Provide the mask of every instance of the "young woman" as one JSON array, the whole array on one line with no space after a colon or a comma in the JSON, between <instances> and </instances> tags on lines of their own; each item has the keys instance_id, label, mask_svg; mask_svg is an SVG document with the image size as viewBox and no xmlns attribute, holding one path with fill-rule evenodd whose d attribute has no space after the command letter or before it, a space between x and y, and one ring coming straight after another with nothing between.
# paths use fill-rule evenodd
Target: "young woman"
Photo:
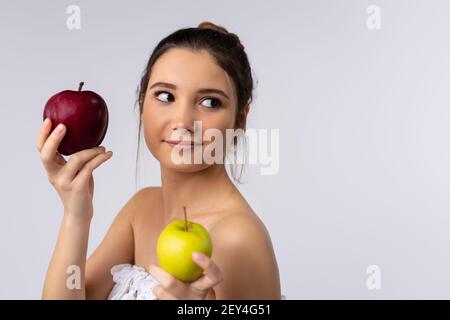
<instances>
[{"instance_id":1,"label":"young woman","mask_svg":"<svg viewBox=\"0 0 450 320\"><path fill-rule=\"evenodd\" d=\"M57 191L63 203L64 213L56 245L46 276L42 297L46 299L262 299L281 299L279 272L270 237L264 225L230 179L223 162L182 163L174 161L174 153L191 156L195 150L205 151L213 141L195 139L195 123L201 123L201 134L212 128L226 136L226 129L244 129L252 98L253 80L248 58L238 37L224 28L204 21L198 27L178 30L160 41L150 57L139 87L140 134L142 124L146 145L153 156L161 163L161 186L142 188L122 207L103 240L90 257L86 260L90 223L93 216L93 194L94 188L93 171L113 155L102 147L83 150L74 154L67 161L56 151L66 132L64 124L52 131L51 119L44 121L36 143L50 182ZM200 278L190 283L183 283L157 266L156 243L161 231L173 220L183 220L183 206L187 208L189 220L204 226L210 234L213 242L212 258L202 254L192 256L193 260L205 271ZM67 286L69 266L78 266L81 274L79 287ZM224 151L230 142L224 141Z\"/></svg>"}]
</instances>

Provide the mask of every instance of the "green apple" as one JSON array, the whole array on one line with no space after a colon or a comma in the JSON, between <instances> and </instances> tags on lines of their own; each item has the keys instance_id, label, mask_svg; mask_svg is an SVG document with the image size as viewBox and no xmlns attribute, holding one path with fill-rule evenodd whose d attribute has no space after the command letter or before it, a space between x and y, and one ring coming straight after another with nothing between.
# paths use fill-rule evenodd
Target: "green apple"
<instances>
[{"instance_id":1,"label":"green apple","mask_svg":"<svg viewBox=\"0 0 450 320\"><path fill-rule=\"evenodd\" d=\"M211 258L212 252L212 242L208 231L200 224L188 221L185 214L185 221L176 220L169 223L161 233L157 242L157 255L159 266L176 278L184 282L190 282L195 280L201 276L203 271L192 259L192 252L200 252Z\"/></svg>"}]
</instances>

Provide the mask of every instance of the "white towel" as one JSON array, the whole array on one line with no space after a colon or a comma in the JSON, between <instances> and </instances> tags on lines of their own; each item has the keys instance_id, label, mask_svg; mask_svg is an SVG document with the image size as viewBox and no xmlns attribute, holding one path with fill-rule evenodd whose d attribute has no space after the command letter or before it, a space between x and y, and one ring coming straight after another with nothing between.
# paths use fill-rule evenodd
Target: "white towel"
<instances>
[{"instance_id":1,"label":"white towel","mask_svg":"<svg viewBox=\"0 0 450 320\"><path fill-rule=\"evenodd\" d=\"M143 268L135 265L127 264L121 264L112 267L111 272L115 284L108 297L108 300L156 300L156 298L153 294L153 288L159 285L159 282L155 279ZM286 301L286 296L282 294L281 299Z\"/></svg>"}]
</instances>

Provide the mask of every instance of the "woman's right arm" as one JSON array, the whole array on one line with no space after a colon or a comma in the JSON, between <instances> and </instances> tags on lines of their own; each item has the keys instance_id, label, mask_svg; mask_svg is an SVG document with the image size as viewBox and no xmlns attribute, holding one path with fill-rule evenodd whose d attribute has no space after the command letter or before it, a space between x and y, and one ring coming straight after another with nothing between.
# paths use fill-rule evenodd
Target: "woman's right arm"
<instances>
[{"instance_id":1,"label":"woman's right arm","mask_svg":"<svg viewBox=\"0 0 450 320\"><path fill-rule=\"evenodd\" d=\"M59 127L52 131L51 119L46 119L41 128L37 141L37 148L48 176L49 182L53 185L62 201L64 208L64 213L56 245L45 280L42 298L47 299L86 299L85 282L86 256L90 225L93 214L93 202L94 182L92 174L95 169L110 158L112 154L106 153L104 147L99 147L83 150L73 154L67 162L57 151L58 147L64 137L66 130L65 126Z\"/></svg>"},{"instance_id":2,"label":"woman's right arm","mask_svg":"<svg viewBox=\"0 0 450 320\"><path fill-rule=\"evenodd\" d=\"M89 234L89 226L81 223L72 221L65 215L58 238L55 252L50 265L44 287L43 298L72 299L106 299L114 285L110 269L115 265L126 263L134 264L134 236L132 223L136 213L146 200L148 188L143 188L131 197L118 213L104 238L86 262L87 241ZM69 265L80 264L81 281L79 290L75 289L67 290L66 282L70 275L65 272Z\"/></svg>"},{"instance_id":3,"label":"woman's right arm","mask_svg":"<svg viewBox=\"0 0 450 320\"><path fill-rule=\"evenodd\" d=\"M42 299L86 299L85 288L85 277L86 257L88 242L90 222L80 223L72 219L68 213L64 213L53 255L49 265L44 284L42 295Z\"/></svg>"},{"instance_id":4,"label":"woman's right arm","mask_svg":"<svg viewBox=\"0 0 450 320\"><path fill-rule=\"evenodd\" d=\"M104 151L103 147L84 150L74 154L67 162L57 151L58 146L62 140L65 131L58 133L54 130L50 135L51 125L49 120L43 124L37 143L37 147L39 151L50 182L56 189L64 205L64 212L55 248L48 269L42 294L42 299L106 299L114 284L111 274L111 269L114 265L134 262L134 241L133 224L134 216L149 198L151 188L143 188L133 195L121 209L114 220L103 240L86 262L90 225L93 215L93 208L92 203L94 188L92 173L99 165L110 158Z\"/></svg>"}]
</instances>

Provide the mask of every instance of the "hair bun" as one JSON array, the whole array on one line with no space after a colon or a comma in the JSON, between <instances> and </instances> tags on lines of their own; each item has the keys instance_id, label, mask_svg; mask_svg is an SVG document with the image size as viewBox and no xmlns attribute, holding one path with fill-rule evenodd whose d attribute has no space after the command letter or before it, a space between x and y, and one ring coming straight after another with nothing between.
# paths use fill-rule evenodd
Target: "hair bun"
<instances>
[{"instance_id":1,"label":"hair bun","mask_svg":"<svg viewBox=\"0 0 450 320\"><path fill-rule=\"evenodd\" d=\"M199 24L197 28L204 29L211 29L227 34L229 33L223 26L217 25L213 23L208 21L204 21Z\"/></svg>"},{"instance_id":2,"label":"hair bun","mask_svg":"<svg viewBox=\"0 0 450 320\"><path fill-rule=\"evenodd\" d=\"M242 49L244 49L244 47L241 42L239 38L236 34L228 32L228 30L224 27L213 23L208 21L203 21L203 22L199 24L197 28L202 29L212 29L228 35L235 39L234 40L236 44L236 46Z\"/></svg>"}]
</instances>

